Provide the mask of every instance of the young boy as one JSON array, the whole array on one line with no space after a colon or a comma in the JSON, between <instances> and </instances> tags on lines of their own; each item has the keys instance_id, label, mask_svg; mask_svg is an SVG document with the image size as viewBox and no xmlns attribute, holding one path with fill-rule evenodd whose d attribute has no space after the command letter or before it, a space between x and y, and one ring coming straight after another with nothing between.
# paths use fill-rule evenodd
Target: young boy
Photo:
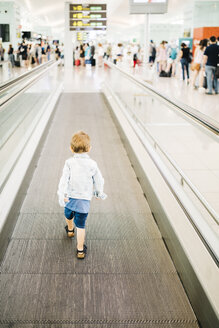
<instances>
[{"instance_id":1,"label":"young boy","mask_svg":"<svg viewBox=\"0 0 219 328\"><path fill-rule=\"evenodd\" d=\"M98 167L96 162L90 158L88 154L91 148L90 143L90 137L81 130L72 137L70 148L74 155L65 162L62 177L61 177L58 189L59 202L60 206L65 207L64 211L66 219L67 225L65 228L69 238L74 237L74 224L77 229L77 259L85 259L87 247L84 243L85 239L85 224L90 207L90 202L94 194L96 198L104 199L107 197L103 192L104 180Z\"/></svg>"}]
</instances>

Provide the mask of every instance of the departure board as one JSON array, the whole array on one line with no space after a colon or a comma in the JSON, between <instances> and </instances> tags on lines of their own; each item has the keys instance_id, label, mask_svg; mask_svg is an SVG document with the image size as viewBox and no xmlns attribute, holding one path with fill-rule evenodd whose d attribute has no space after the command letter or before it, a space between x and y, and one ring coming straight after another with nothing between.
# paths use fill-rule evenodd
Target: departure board
<instances>
[{"instance_id":1,"label":"departure board","mask_svg":"<svg viewBox=\"0 0 219 328\"><path fill-rule=\"evenodd\" d=\"M81 31L83 32L77 32L77 40L80 41L88 41L89 39L89 32L85 32Z\"/></svg>"},{"instance_id":2,"label":"departure board","mask_svg":"<svg viewBox=\"0 0 219 328\"><path fill-rule=\"evenodd\" d=\"M107 5L105 4L70 4L70 14L70 19L69 23L70 31L79 31L100 30L105 31L107 27Z\"/></svg>"},{"instance_id":3,"label":"departure board","mask_svg":"<svg viewBox=\"0 0 219 328\"><path fill-rule=\"evenodd\" d=\"M168 4L168 0L129 0L130 4L130 14L158 14L165 13L167 12Z\"/></svg>"}]
</instances>

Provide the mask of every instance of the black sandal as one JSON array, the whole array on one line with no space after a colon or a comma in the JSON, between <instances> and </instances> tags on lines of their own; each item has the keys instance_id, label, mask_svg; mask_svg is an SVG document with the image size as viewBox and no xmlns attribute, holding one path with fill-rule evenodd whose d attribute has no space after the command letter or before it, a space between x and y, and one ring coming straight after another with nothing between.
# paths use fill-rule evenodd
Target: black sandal
<instances>
[{"instance_id":1,"label":"black sandal","mask_svg":"<svg viewBox=\"0 0 219 328\"><path fill-rule=\"evenodd\" d=\"M66 224L65 229L68 237L70 238L74 237L74 229L72 230L68 230L68 226Z\"/></svg>"},{"instance_id":2,"label":"black sandal","mask_svg":"<svg viewBox=\"0 0 219 328\"><path fill-rule=\"evenodd\" d=\"M87 246L85 245L84 244L83 251L81 251L77 249L77 258L80 259L84 259L86 255L87 251Z\"/></svg>"}]
</instances>

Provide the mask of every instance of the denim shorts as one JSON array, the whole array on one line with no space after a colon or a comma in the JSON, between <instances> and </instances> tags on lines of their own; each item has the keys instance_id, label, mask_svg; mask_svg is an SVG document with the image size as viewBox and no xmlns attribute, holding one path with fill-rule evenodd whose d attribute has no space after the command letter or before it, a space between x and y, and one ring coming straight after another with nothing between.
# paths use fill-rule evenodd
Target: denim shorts
<instances>
[{"instance_id":1,"label":"denim shorts","mask_svg":"<svg viewBox=\"0 0 219 328\"><path fill-rule=\"evenodd\" d=\"M72 210L65 207L65 212L64 210L65 216L68 220L72 220L74 217L74 222L76 227L79 228L84 229L85 227L86 220L88 215L88 213L80 213L72 211Z\"/></svg>"}]
</instances>

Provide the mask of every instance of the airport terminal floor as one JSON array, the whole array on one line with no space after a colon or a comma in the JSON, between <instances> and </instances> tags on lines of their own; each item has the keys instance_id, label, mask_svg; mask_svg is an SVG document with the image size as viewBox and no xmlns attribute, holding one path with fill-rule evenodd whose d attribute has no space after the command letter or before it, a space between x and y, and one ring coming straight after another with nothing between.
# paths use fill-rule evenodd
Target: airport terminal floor
<instances>
[{"instance_id":1,"label":"airport terminal floor","mask_svg":"<svg viewBox=\"0 0 219 328\"><path fill-rule=\"evenodd\" d=\"M201 303L208 309L210 304L219 299L218 291L212 300L206 301L208 292L203 281L191 286L192 293L188 292L188 284L175 259L168 242L179 250L181 241L174 242L168 234L160 226L154 209L150 205L150 196L145 191L141 177L136 169L128 147L133 147L138 152L137 141L126 141L120 125L111 109L112 89L120 100L129 112L135 107L135 120L140 119L148 130L151 136L189 178L192 184L210 204L211 214L199 205L190 190L185 190L186 197L190 197L214 234L218 236L218 222L212 219L212 215L218 211L219 179L219 149L217 135L182 114L170 109L166 104L138 86L116 69L105 66L101 68L90 68L76 67L71 70L56 66L23 93L13 100L0 111L1 129L1 151L12 135L3 138L8 128L18 116L27 117L28 103L35 112L48 101L50 90L63 84L62 90L32 160L23 184L17 195L19 205L13 207L13 226L9 235L1 265L0 284L0 327L30 328L55 327L79 328L86 327L121 328L125 327L176 328L215 327L215 317L211 322L202 318L203 307L197 310ZM87 222L86 233L87 256L82 262L76 258L76 237L70 239L66 236L64 212L58 203L57 190L65 160L71 156L69 146L72 134L81 129L90 135L92 148L89 156L97 162L105 180L104 192L109 196L105 201L93 199ZM186 104L206 115L218 125L217 96L199 95ZM182 81L159 81L156 77L152 84L161 92L165 90L170 98L174 87L174 99L187 101L183 95L186 91ZM211 259L213 269L207 268L204 274L209 281L218 271L217 261ZM160 157L174 178L178 180L177 173L161 152ZM146 80L144 71L138 69L132 76ZM110 95L103 94L105 82L109 85ZM170 203L170 212L177 217L177 213ZM191 239L186 242L197 247L196 241ZM5 171L3 159L0 168ZM195 268L187 274L193 276ZM197 229L191 224L194 234ZM188 262L182 259L183 267ZM14 152L12 143L9 151ZM165 216L168 210L164 208ZM207 256L205 249L203 257ZM196 91L190 90L190 94Z\"/></svg>"}]
</instances>

